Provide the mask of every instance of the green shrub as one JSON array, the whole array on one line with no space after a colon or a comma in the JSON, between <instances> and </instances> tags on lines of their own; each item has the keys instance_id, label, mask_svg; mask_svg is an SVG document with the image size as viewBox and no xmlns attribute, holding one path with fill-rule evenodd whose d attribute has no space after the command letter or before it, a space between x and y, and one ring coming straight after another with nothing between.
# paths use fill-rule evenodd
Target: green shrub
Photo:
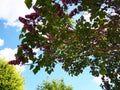
<instances>
[{"instance_id":1,"label":"green shrub","mask_svg":"<svg viewBox=\"0 0 120 90\"><path fill-rule=\"evenodd\" d=\"M24 84L23 86L24 82L24 81L19 72L17 72L15 67L11 65L8 64L5 60L1 59L0 60L0 90L24 90Z\"/></svg>"},{"instance_id":2,"label":"green shrub","mask_svg":"<svg viewBox=\"0 0 120 90\"><path fill-rule=\"evenodd\" d=\"M69 86L65 85L65 84L63 80L52 80L51 82L47 81L45 81L41 84L43 85L38 85L37 90L73 90L72 86Z\"/></svg>"}]
</instances>

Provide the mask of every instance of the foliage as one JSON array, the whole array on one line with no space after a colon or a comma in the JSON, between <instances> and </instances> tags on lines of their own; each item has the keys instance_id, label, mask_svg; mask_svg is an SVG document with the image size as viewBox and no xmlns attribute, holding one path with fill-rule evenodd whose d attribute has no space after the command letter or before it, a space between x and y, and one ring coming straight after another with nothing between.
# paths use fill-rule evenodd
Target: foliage
<instances>
[{"instance_id":1,"label":"foliage","mask_svg":"<svg viewBox=\"0 0 120 90\"><path fill-rule=\"evenodd\" d=\"M72 87L70 86L66 86L63 80L52 80L51 82L47 81L45 81L44 80L43 85L39 85L37 88L37 90L72 90Z\"/></svg>"},{"instance_id":2,"label":"foliage","mask_svg":"<svg viewBox=\"0 0 120 90\"><path fill-rule=\"evenodd\" d=\"M17 73L15 67L10 65L6 62L4 60L0 59L0 90L24 90L23 83L23 79L18 72Z\"/></svg>"},{"instance_id":3,"label":"foliage","mask_svg":"<svg viewBox=\"0 0 120 90\"><path fill-rule=\"evenodd\" d=\"M25 15L25 18L21 17L19 17L20 23L21 21L24 25L20 35L21 43L22 44L18 46L18 51L16 55L16 59L9 63L14 64L20 64L20 63L24 64L28 62L28 60L30 60L34 63L29 67L34 71L32 72L37 73L40 69L44 67L46 71L46 72L50 74L54 69L54 68L57 63L61 63L62 64L62 68L71 75L76 75L76 76L83 72L84 68L89 67L90 67L90 72L93 76L97 76L102 75L103 85L102 85L104 89L109 90L119 90L120 88L120 52L120 0L36 0L36 3L33 5L29 5L29 3L32 4L32 0L25 0L26 4L28 8L33 8L35 12L28 15ZM34 51L33 53L33 49L39 49L41 52L37 58ZM87 13L91 16L86 19L85 17L84 13ZM110 79L108 81L104 78L106 77Z\"/></svg>"}]
</instances>

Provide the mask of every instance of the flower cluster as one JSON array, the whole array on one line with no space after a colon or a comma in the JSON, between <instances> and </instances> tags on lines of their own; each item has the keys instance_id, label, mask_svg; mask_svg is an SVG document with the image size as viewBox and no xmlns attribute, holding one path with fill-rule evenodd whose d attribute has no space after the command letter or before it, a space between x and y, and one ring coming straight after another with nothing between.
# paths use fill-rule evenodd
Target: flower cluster
<instances>
[{"instance_id":1,"label":"flower cluster","mask_svg":"<svg viewBox=\"0 0 120 90\"><path fill-rule=\"evenodd\" d=\"M21 57L20 57L16 60L12 60L8 62L9 64L14 65L19 65L22 61L24 58L22 55ZM17 57L17 55L15 54L16 59Z\"/></svg>"},{"instance_id":2,"label":"flower cluster","mask_svg":"<svg viewBox=\"0 0 120 90\"><path fill-rule=\"evenodd\" d=\"M24 28L25 28L30 32L34 31L36 26L36 23L39 22L40 18L41 20L39 13L38 14L38 10L34 5L33 9L36 11L30 14L26 15L25 14L25 18L21 17L19 17L19 21L24 24Z\"/></svg>"}]
</instances>

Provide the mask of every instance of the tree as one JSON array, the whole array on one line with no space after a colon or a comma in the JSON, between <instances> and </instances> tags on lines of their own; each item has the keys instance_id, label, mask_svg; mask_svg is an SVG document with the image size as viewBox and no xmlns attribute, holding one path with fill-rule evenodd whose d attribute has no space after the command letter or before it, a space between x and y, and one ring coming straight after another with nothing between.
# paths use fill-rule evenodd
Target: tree
<instances>
[{"instance_id":1,"label":"tree","mask_svg":"<svg viewBox=\"0 0 120 90\"><path fill-rule=\"evenodd\" d=\"M4 61L6 60L0 59L0 90L24 90L23 82L24 84L23 79L18 72L17 73L15 67L10 65L6 62Z\"/></svg>"},{"instance_id":2,"label":"tree","mask_svg":"<svg viewBox=\"0 0 120 90\"><path fill-rule=\"evenodd\" d=\"M46 1L40 0L36 0L36 4L32 5L32 0L25 0L25 4L26 4L28 8L33 8L35 12L27 15L25 15L25 18L21 17L19 17L20 23L21 21L24 25L19 38L21 39L21 45L18 46L18 51L16 55L16 60L13 60L11 64L20 64L20 63L24 64L28 62L29 59L33 62L30 66L30 69L32 69L34 73L37 73L40 69L44 67L46 72L50 74L54 69L55 65L58 63L62 63L62 68L71 75L76 75L76 76L83 72L84 68L89 67L90 67L90 72L93 76L97 76L102 75L103 84L103 88L107 90L119 90L120 88L120 77L119 79L120 71L120 1L118 0L44 0ZM38 48L41 52L37 58L32 50ZM87 20L84 14L85 13L89 14L89 16ZM107 77L109 80L104 79Z\"/></svg>"},{"instance_id":3,"label":"tree","mask_svg":"<svg viewBox=\"0 0 120 90\"><path fill-rule=\"evenodd\" d=\"M51 82L45 81L44 80L43 85L38 85L37 90L72 90L72 87L70 86L66 86L63 80L52 80Z\"/></svg>"}]
</instances>

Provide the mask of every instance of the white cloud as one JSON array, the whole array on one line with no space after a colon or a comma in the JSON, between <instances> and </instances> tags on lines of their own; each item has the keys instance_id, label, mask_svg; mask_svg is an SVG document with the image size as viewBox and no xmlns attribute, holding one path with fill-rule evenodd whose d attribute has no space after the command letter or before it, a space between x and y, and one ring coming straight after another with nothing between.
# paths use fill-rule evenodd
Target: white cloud
<instances>
[{"instance_id":1,"label":"white cloud","mask_svg":"<svg viewBox=\"0 0 120 90\"><path fill-rule=\"evenodd\" d=\"M0 39L0 46L3 46L4 44L4 40L2 39Z\"/></svg>"},{"instance_id":2,"label":"white cloud","mask_svg":"<svg viewBox=\"0 0 120 90\"><path fill-rule=\"evenodd\" d=\"M101 77L102 79L102 75L98 76L100 77L96 77L92 80L94 81L98 84L101 85L99 84L103 84ZM110 84L110 79L109 78L105 76L104 79L108 81ZM118 75L118 77L119 77L119 76Z\"/></svg>"},{"instance_id":3,"label":"white cloud","mask_svg":"<svg viewBox=\"0 0 120 90\"><path fill-rule=\"evenodd\" d=\"M2 50L0 50L0 58L4 58L3 59L8 61L16 59L15 58L15 56L14 56L17 51L17 49L6 48ZM17 65L15 66L17 71L21 72L25 70L25 66L21 65Z\"/></svg>"},{"instance_id":4,"label":"white cloud","mask_svg":"<svg viewBox=\"0 0 120 90\"><path fill-rule=\"evenodd\" d=\"M90 18L91 14L87 12L83 12L84 19L88 22L90 22Z\"/></svg>"},{"instance_id":5,"label":"white cloud","mask_svg":"<svg viewBox=\"0 0 120 90\"><path fill-rule=\"evenodd\" d=\"M0 51L0 57L1 57L9 61L10 60L11 60L15 59L14 55L17 51L17 49L6 48Z\"/></svg>"},{"instance_id":6,"label":"white cloud","mask_svg":"<svg viewBox=\"0 0 120 90\"><path fill-rule=\"evenodd\" d=\"M28 10L24 2L24 0L0 0L1 4L0 2L0 19L2 19L6 21L5 25L14 26L21 27L21 23L18 22L18 17L21 16L25 16L23 15L28 14L33 10Z\"/></svg>"},{"instance_id":7,"label":"white cloud","mask_svg":"<svg viewBox=\"0 0 120 90\"><path fill-rule=\"evenodd\" d=\"M100 77L94 77L93 82L94 80L97 84L101 85L99 84L103 84L102 83L101 77L103 76L98 76Z\"/></svg>"}]
</instances>

